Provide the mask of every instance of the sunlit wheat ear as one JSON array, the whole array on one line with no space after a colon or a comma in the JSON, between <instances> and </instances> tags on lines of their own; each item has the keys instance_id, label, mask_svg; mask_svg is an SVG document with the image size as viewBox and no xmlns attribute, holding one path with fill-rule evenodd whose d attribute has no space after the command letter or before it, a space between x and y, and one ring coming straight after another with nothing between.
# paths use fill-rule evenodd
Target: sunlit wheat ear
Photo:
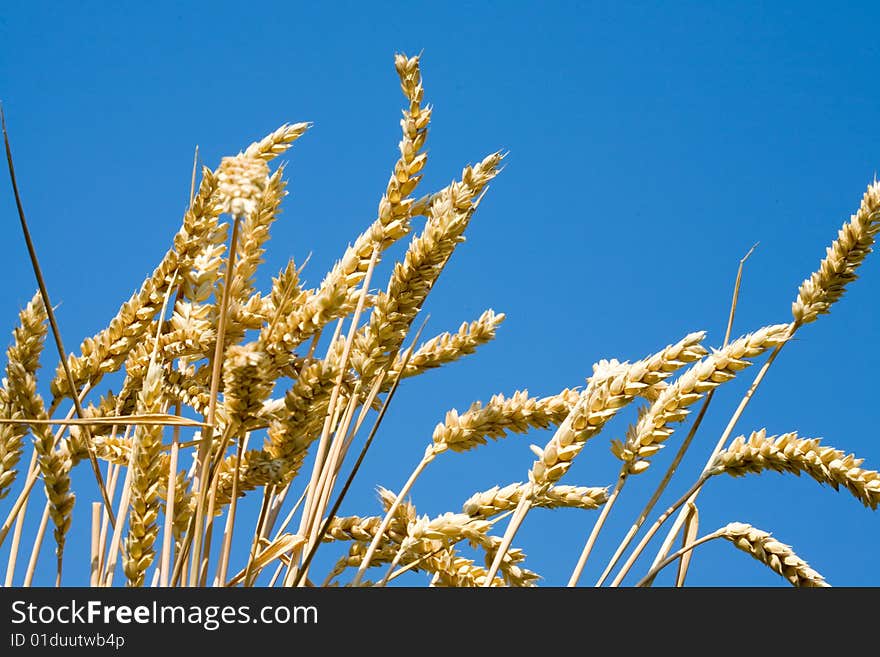
<instances>
[{"instance_id":1,"label":"sunlit wheat ear","mask_svg":"<svg viewBox=\"0 0 880 657\"><path fill-rule=\"evenodd\" d=\"M204 169L198 193L184 216L183 225L175 237L173 247L165 255L150 277L145 280L139 291L124 303L107 328L82 343L79 356L71 355L67 358L77 387L89 383L93 386L106 374L117 371L125 361L129 353L147 333L151 319L157 314L161 306L170 281L176 271L187 272L193 267L194 259L202 252L204 241L217 231L217 218L221 212L215 197L218 182L210 170ZM58 398L70 394L63 369L60 364L51 383L52 396Z\"/></svg>"},{"instance_id":2,"label":"sunlit wheat ear","mask_svg":"<svg viewBox=\"0 0 880 657\"><path fill-rule=\"evenodd\" d=\"M123 565L129 586L143 586L147 568L152 564L155 556L154 544L160 528L158 517L162 502L161 489L167 480L167 464L164 473L161 466L162 446L162 426L136 426L132 449L134 453L131 486L131 509L129 519L129 529L123 553ZM153 413L161 411L163 402L162 393L162 365L154 361L149 368L138 398L138 412L143 413Z\"/></svg>"},{"instance_id":3,"label":"sunlit wheat ear","mask_svg":"<svg viewBox=\"0 0 880 657\"><path fill-rule=\"evenodd\" d=\"M498 570L507 586L514 587L534 587L541 578L538 574L521 566L526 557L522 550L517 548L510 548L505 551ZM472 544L483 548L485 552L485 562L487 567L494 561L503 541L502 537L485 535L478 540L470 540ZM482 581L485 583L485 576Z\"/></svg>"},{"instance_id":4,"label":"sunlit wheat ear","mask_svg":"<svg viewBox=\"0 0 880 657\"><path fill-rule=\"evenodd\" d=\"M474 353L478 347L495 339L497 329L506 317L503 313L496 313L490 309L486 311L475 321L462 323L456 333L445 332L419 345L410 358L402 375L404 379L455 361L467 355ZM392 379L402 365L404 355L398 355L387 378Z\"/></svg>"},{"instance_id":5,"label":"sunlit wheat ear","mask_svg":"<svg viewBox=\"0 0 880 657\"><path fill-rule=\"evenodd\" d=\"M263 262L264 246L268 240L271 226L279 216L281 203L286 194L286 184L283 178L283 168L279 168L268 179L265 190L258 198L253 212L249 213L241 223L234 277L230 291L230 315L226 331L230 343L240 342L246 329L259 329L270 319L263 314L263 302L261 294L254 291L255 277L258 266ZM225 277L220 280L215 296L222 299Z\"/></svg>"},{"instance_id":6,"label":"sunlit wheat ear","mask_svg":"<svg viewBox=\"0 0 880 657\"><path fill-rule=\"evenodd\" d=\"M372 381L378 372L384 368L403 343L410 326L457 245L464 240L463 234L474 214L480 197L467 182L469 176L463 176L462 181L452 183L432 203L423 232L412 239L402 262L396 264L385 291L377 295L368 325L358 334L352 356L352 364L365 381ZM485 158L479 165L490 178L497 172L502 156L497 152Z\"/></svg>"},{"instance_id":7,"label":"sunlit wheat ear","mask_svg":"<svg viewBox=\"0 0 880 657\"><path fill-rule=\"evenodd\" d=\"M711 475L724 473L735 476L768 471L787 472L799 475L803 473L821 483L830 485L836 490L842 486L866 506L875 510L880 502L880 473L860 467L863 460L834 448L820 445L819 439L800 439L795 432L783 434L777 437L766 435L765 429L751 433L748 438L741 436L735 439L729 447L719 453L709 471Z\"/></svg>"},{"instance_id":8,"label":"sunlit wheat ear","mask_svg":"<svg viewBox=\"0 0 880 657\"><path fill-rule=\"evenodd\" d=\"M447 451L464 452L486 443L488 438L497 439L506 437L510 433L524 433L534 428L544 428L561 423L579 398L579 392L567 389L558 394L542 398L530 397L527 390L518 391L509 397L500 394L493 396L485 405L476 401L465 413L459 413L454 409L447 412L445 419L434 428L432 450L437 454Z\"/></svg>"},{"instance_id":9,"label":"sunlit wheat ear","mask_svg":"<svg viewBox=\"0 0 880 657\"><path fill-rule=\"evenodd\" d=\"M400 154L378 208L378 218L346 250L316 290L307 292L289 315L279 322L278 330L272 337L290 351L319 331L327 324L352 312L357 304L358 285L364 280L374 249L383 251L409 232L412 201L410 195L420 180L427 156L422 152L432 111L422 105L424 92L421 82L418 57L409 58L399 54L394 60L404 95L409 102L401 122L402 138L399 148Z\"/></svg>"},{"instance_id":10,"label":"sunlit wheat ear","mask_svg":"<svg viewBox=\"0 0 880 657\"><path fill-rule=\"evenodd\" d=\"M543 449L538 449L538 459L533 463L529 476L531 481L540 487L550 485L558 481L567 471L588 440L598 434L607 422L623 407L644 391L660 383L674 371L705 355L705 350L700 343L706 335L703 331L687 335L680 341L646 358L631 364L607 360L596 365L586 388L554 435Z\"/></svg>"},{"instance_id":11,"label":"sunlit wheat ear","mask_svg":"<svg viewBox=\"0 0 880 657\"><path fill-rule=\"evenodd\" d=\"M16 467L23 451L24 439L27 433L26 424L2 424L0 428L0 500L8 495L10 486L14 483L17 473ZM10 419L21 419L19 414L13 414L8 398L8 394L5 388L0 387L0 417Z\"/></svg>"},{"instance_id":12,"label":"sunlit wheat ear","mask_svg":"<svg viewBox=\"0 0 880 657\"><path fill-rule=\"evenodd\" d=\"M629 429L625 443L616 440L612 442L612 452L627 465L629 474L637 474L644 471L649 465L648 458L658 452L673 432L671 424L683 421L690 412L687 408L703 397L705 393L734 378L739 371L751 365L747 358L753 358L787 341L790 337L790 325L780 324L766 327L745 336L716 351L689 369L662 392L647 412L642 413L637 424Z\"/></svg>"},{"instance_id":13,"label":"sunlit wheat ear","mask_svg":"<svg viewBox=\"0 0 880 657\"><path fill-rule=\"evenodd\" d=\"M608 487L553 486L535 495L531 505L548 509L571 508L595 510L608 500ZM504 487L496 486L488 490L474 495L464 503L462 509L464 513L473 517L488 518L515 509L524 494L528 494L529 484L515 483Z\"/></svg>"},{"instance_id":14,"label":"sunlit wheat ear","mask_svg":"<svg viewBox=\"0 0 880 657\"><path fill-rule=\"evenodd\" d=\"M488 563L493 560L502 541L500 537L491 536L488 532L492 524L484 519L464 513L445 513L433 518L422 516L410 520L407 525L406 534L400 544L400 549L391 564L401 562L404 556L413 559L425 554L445 548L450 549L456 542L467 541L474 546L484 548ZM519 565L525 558L521 550L512 549L507 551L502 560L499 571L509 586L533 586L538 576ZM424 566L428 570L437 569L438 563ZM483 576L480 586L486 581Z\"/></svg>"},{"instance_id":15,"label":"sunlit wheat ear","mask_svg":"<svg viewBox=\"0 0 880 657\"><path fill-rule=\"evenodd\" d=\"M821 575L810 567L806 562L795 554L791 547L780 542L773 538L770 533L756 528L750 525L736 522L728 525L720 531L720 537L729 541L741 550L763 563L782 576L796 587L825 587L830 586Z\"/></svg>"},{"instance_id":16,"label":"sunlit wheat ear","mask_svg":"<svg viewBox=\"0 0 880 657\"><path fill-rule=\"evenodd\" d=\"M47 334L46 321L47 317L40 294L38 292L19 314L19 325L13 330L13 342L7 351L6 377L0 388L0 417L11 419L22 419L29 416L24 415L22 402L18 400L20 395L30 395L23 388L22 377L31 380L35 378L40 365L40 358ZM16 467L23 451L24 439L27 434L27 424L2 424L0 428L0 499L5 497L17 474ZM15 392L10 400L10 391Z\"/></svg>"},{"instance_id":17,"label":"sunlit wheat ear","mask_svg":"<svg viewBox=\"0 0 880 657\"><path fill-rule=\"evenodd\" d=\"M425 569L434 574L433 586L440 587L473 588L484 587L487 575L486 569L476 565L474 561L456 554L454 550L442 550L437 556L433 558L426 564ZM496 577L491 586L498 587L506 585L503 579Z\"/></svg>"},{"instance_id":18,"label":"sunlit wheat ear","mask_svg":"<svg viewBox=\"0 0 880 657\"><path fill-rule=\"evenodd\" d=\"M872 250L875 236L880 230L880 183L876 182L869 186L863 197L859 210L841 228L836 239L827 249L827 254L821 263L819 269L801 284L797 298L792 305L792 311L795 322L802 324L814 321L818 315L830 312L830 306L842 297L847 284L857 278L855 271Z\"/></svg>"},{"instance_id":19,"label":"sunlit wheat ear","mask_svg":"<svg viewBox=\"0 0 880 657\"><path fill-rule=\"evenodd\" d=\"M8 396L9 409L13 417L42 420L49 419L43 401L37 390L36 374L39 367L39 358L47 333L45 308L38 294L20 314L20 325L14 332L14 344L8 349L7 377L4 382ZM34 436L34 446L49 505L49 514L55 527L54 533L59 561L63 553L67 534L71 524L75 496L71 489L70 472L73 465L69 453L56 449L55 439L50 426L33 424L31 428Z\"/></svg>"},{"instance_id":20,"label":"sunlit wheat ear","mask_svg":"<svg viewBox=\"0 0 880 657\"><path fill-rule=\"evenodd\" d=\"M253 143L244 151L244 155L250 158L261 159L267 163L287 151L295 140L301 137L311 125L306 122L292 124L285 124L262 139Z\"/></svg>"}]
</instances>

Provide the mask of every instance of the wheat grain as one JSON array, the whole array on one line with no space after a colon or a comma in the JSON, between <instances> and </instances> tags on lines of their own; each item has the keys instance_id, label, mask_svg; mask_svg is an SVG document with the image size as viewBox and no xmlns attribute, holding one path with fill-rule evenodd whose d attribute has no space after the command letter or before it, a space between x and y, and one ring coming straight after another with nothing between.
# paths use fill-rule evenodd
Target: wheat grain
<instances>
[{"instance_id":1,"label":"wheat grain","mask_svg":"<svg viewBox=\"0 0 880 657\"><path fill-rule=\"evenodd\" d=\"M255 201L253 211L247 214L241 224L236 264L235 276L232 280L229 301L229 322L227 326L227 339L233 343L238 342L243 336L246 329L259 329L266 318L262 315L263 303L259 293L254 294L254 276L265 252L264 245L269 238L270 228L280 213L280 204L286 193L286 184L283 178L283 168L279 168L268 179L265 190ZM215 295L218 300L223 297L224 277L219 280Z\"/></svg>"},{"instance_id":2,"label":"wheat grain","mask_svg":"<svg viewBox=\"0 0 880 657\"><path fill-rule=\"evenodd\" d=\"M472 176L463 176L462 181L450 185L432 203L424 231L412 240L402 263L396 265L385 291L377 295L368 326L358 334L351 363L365 381L371 382L380 370L386 367L403 342L411 324L458 243L464 240L463 235L478 204L479 197L467 182ZM497 171L502 157L500 153L494 153L483 160L479 166L491 178Z\"/></svg>"},{"instance_id":3,"label":"wheat grain","mask_svg":"<svg viewBox=\"0 0 880 657\"><path fill-rule=\"evenodd\" d=\"M221 205L221 211L236 217L242 217L254 215L267 189L269 172L266 161L261 158L241 154L236 156L224 157L217 171L217 190Z\"/></svg>"},{"instance_id":4,"label":"wheat grain","mask_svg":"<svg viewBox=\"0 0 880 657\"><path fill-rule=\"evenodd\" d=\"M410 228L410 211L413 201L409 196L421 179L420 172L426 161L426 155L422 153L432 110L422 107L423 93L418 57L409 58L397 54L395 61L403 92L409 103L401 123L403 137L400 143L400 155L378 208L378 217L367 230L359 236L325 277L318 289L304 294L294 310L281 321L277 339L288 352L319 331L328 323L347 315L355 308L359 294L357 287L363 281L375 250L383 251L408 233Z\"/></svg>"},{"instance_id":5,"label":"wheat grain","mask_svg":"<svg viewBox=\"0 0 880 657\"><path fill-rule=\"evenodd\" d=\"M40 296L36 295L20 315L20 326L15 330L13 346L8 350L7 377L4 383L7 391L10 416L45 421L48 417L43 401L36 388L36 372L39 365L39 357L47 332L46 324L47 314ZM66 536L71 524L75 495L71 492L70 471L73 464L68 453L55 449L55 438L51 431L51 427L45 424L33 424L34 444L49 506L49 514L53 522L59 565L63 554Z\"/></svg>"},{"instance_id":6,"label":"wheat grain","mask_svg":"<svg viewBox=\"0 0 880 657\"><path fill-rule=\"evenodd\" d=\"M16 467L23 451L24 439L27 433L27 424L1 424L0 429L0 499L6 497L17 475ZM12 419L21 419L20 414L12 412L8 398L8 394L5 388L0 387L0 417Z\"/></svg>"}]
</instances>

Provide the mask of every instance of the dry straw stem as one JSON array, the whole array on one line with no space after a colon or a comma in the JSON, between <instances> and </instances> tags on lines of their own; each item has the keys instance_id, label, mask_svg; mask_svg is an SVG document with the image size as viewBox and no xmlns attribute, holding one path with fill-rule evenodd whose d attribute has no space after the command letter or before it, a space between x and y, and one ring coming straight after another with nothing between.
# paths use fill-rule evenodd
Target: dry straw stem
<instances>
[{"instance_id":1,"label":"dry straw stem","mask_svg":"<svg viewBox=\"0 0 880 657\"><path fill-rule=\"evenodd\" d=\"M826 580L794 552L791 547L778 541L767 532L744 523L734 522L687 545L659 563L636 585L640 587L649 584L663 568L700 545L717 538L723 538L767 566L790 582L794 587L830 587Z\"/></svg>"},{"instance_id":2,"label":"dry straw stem","mask_svg":"<svg viewBox=\"0 0 880 657\"><path fill-rule=\"evenodd\" d=\"M682 548L685 548L697 540L697 535L699 528L699 511L697 506L690 501L687 505L687 513L682 536ZM679 588L684 586L685 580L693 553L689 551L683 554L680 559L676 576L675 586Z\"/></svg>"},{"instance_id":3,"label":"dry straw stem","mask_svg":"<svg viewBox=\"0 0 880 657\"><path fill-rule=\"evenodd\" d=\"M326 417L324 421L301 516L299 534L307 537L307 549L319 543L318 535L319 523L327 504L324 487L330 473L335 473L340 441L344 441L354 407L360 402L360 381L356 384L355 389L348 400L348 411L345 412L345 398L340 393L356 336L361 314L364 309L370 283L379 255L379 246L374 246L361 286L356 305L350 321L350 326L339 356L339 373L331 393ZM291 558L283 585L288 586L307 578L307 568L296 569L293 558ZM331 343L331 348L341 333L342 325L340 321L336 335ZM342 426L338 425L340 418L343 422ZM341 418L344 410L345 418Z\"/></svg>"},{"instance_id":4,"label":"dry straw stem","mask_svg":"<svg viewBox=\"0 0 880 657\"><path fill-rule=\"evenodd\" d=\"M750 434L748 438L739 435L730 446L718 454L709 470L710 475L725 473L735 477L751 473L759 474L766 471L788 472L797 475L804 473L821 483L831 485L836 491L842 486L866 506L875 510L880 502L880 473L860 467L864 460L833 448L820 445L820 440L799 438L795 432L774 436L767 436L765 428Z\"/></svg>"},{"instance_id":5,"label":"dry straw stem","mask_svg":"<svg viewBox=\"0 0 880 657\"><path fill-rule=\"evenodd\" d=\"M225 333L229 309L230 291L234 282L238 239L242 215L253 212L260 197L265 191L268 167L264 160L241 155L230 158L224 158L218 171L218 193L222 209L233 216L233 229L227 259L225 274L226 281L217 313L217 336L213 356L210 362L211 376L209 403L205 419L211 428L203 433L198 449L194 482L199 494L193 534L192 567L190 585L200 584L206 575L207 555L211 543L206 543L204 559L202 552L203 530L203 517L208 499L211 444L214 438L216 418L215 413L222 369L222 358L225 347Z\"/></svg>"},{"instance_id":6,"label":"dry straw stem","mask_svg":"<svg viewBox=\"0 0 880 657\"><path fill-rule=\"evenodd\" d=\"M26 511L26 507L24 505L16 516L14 530L7 563L6 575L3 586L8 587L12 586L14 577L15 570ZM48 502L45 509L48 516Z\"/></svg>"},{"instance_id":7,"label":"dry straw stem","mask_svg":"<svg viewBox=\"0 0 880 657\"><path fill-rule=\"evenodd\" d=\"M391 379L391 385L371 429L349 474L318 534L312 541L313 545L306 555L300 575L293 586L298 586L316 552L325 533L336 516L344 499L348 492L379 429L399 386L402 373L407 367L413 351L412 346L406 350L399 369ZM371 395L364 403L364 412L370 406L370 402L384 382L386 373L383 371L377 379L371 391ZM391 492L380 487L380 495L387 510L391 510L397 500ZM416 344L428 320L427 317L417 331L412 342ZM363 411L353 432L357 432L361 422L366 418Z\"/></svg>"},{"instance_id":8,"label":"dry straw stem","mask_svg":"<svg viewBox=\"0 0 880 657\"><path fill-rule=\"evenodd\" d=\"M838 237L826 250L826 256L821 262L818 270L802 283L792 308L794 319L790 329L792 337L802 324L814 321L818 315L829 313L831 304L841 298L847 284L856 278L855 271L872 249L875 237L880 228L880 182L875 181L864 194L859 208L842 227L838 233ZM745 409L782 347L784 343L775 348L747 391L707 460L705 468L709 468L715 457L725 445ZM684 521L684 509L671 527L654 561L655 566L668 553Z\"/></svg>"}]
</instances>

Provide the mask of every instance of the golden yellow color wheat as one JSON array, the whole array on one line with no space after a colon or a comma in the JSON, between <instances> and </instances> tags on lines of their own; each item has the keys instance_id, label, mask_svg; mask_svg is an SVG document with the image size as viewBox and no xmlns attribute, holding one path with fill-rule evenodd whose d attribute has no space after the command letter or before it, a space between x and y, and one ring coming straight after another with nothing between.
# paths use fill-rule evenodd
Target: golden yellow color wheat
<instances>
[{"instance_id":1,"label":"golden yellow color wheat","mask_svg":"<svg viewBox=\"0 0 880 657\"><path fill-rule=\"evenodd\" d=\"M792 473L847 491L872 511L880 504L880 473L863 467L861 459L789 432L773 438L763 430L728 441L741 414L782 347L841 298L880 233L880 184L874 182L797 294L791 323L766 324L710 350L705 331L697 330L635 362L609 358L598 362L569 388L532 395L521 384L462 409L437 410L437 422L421 461L396 493L378 486L379 507L341 516L339 510L401 382L474 354L495 338L506 316L492 309L462 319L458 329L422 339L419 321L424 305L501 171L504 154L499 150L463 167L459 176L441 189L418 191L428 164L427 141L435 110L426 103L420 58L399 54L393 59L404 101L398 155L365 230L350 241L317 285L310 288L292 258L262 291L257 275L287 194L286 170L275 161L309 131L308 122L287 124L202 172L182 221L164 257L101 331L86 339L53 370L46 404L36 382L53 311L40 291L22 311L13 333L0 394L0 545L13 535L7 572L14 574L25 510L41 490L54 528L56 583L61 583L66 541L74 526L71 472L93 454L100 464L109 508L93 515L91 561L81 566L94 586L111 585L118 569L128 585L305 586L313 585L384 586L406 573L420 573L431 586L536 586L541 566L531 568L513 541L528 512L580 514L595 521L570 583L574 585L626 482L666 455L662 448L678 443L679 453L601 577L600 585L626 555L611 584L621 584L654 534L679 510L680 516L641 583L650 584L660 569L684 556L676 583L684 583L693 550L711 538L724 538L797 586L826 586L824 578L769 533L736 521L699 540L696 494L719 474ZM460 511L420 516L409 496L417 478L437 458L454 459L511 435L548 432L508 485L476 482ZM626 552L668 484L679 484L678 467L716 391L754 365L758 372L699 477L654 522L634 550ZM622 464L599 481L563 483L575 460L600 438ZM239 497L252 496L261 509L253 527L237 518ZM631 410L634 422L621 439L607 434L612 419ZM687 438L677 442L674 426L689 421L696 402L703 402ZM377 264L407 238L385 281ZM324 572L312 560L319 549L337 558ZM234 533L247 536L248 550L232 551ZM34 555L44 539L45 523L33 538ZM683 525L684 546L668 557ZM103 381L112 374L120 381L115 393Z\"/></svg>"}]
</instances>

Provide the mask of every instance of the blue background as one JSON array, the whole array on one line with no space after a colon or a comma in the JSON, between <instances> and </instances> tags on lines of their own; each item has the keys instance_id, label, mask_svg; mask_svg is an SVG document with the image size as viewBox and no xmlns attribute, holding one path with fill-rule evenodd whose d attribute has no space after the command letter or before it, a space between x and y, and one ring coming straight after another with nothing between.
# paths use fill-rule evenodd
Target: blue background
<instances>
[{"instance_id":1,"label":"blue background","mask_svg":"<svg viewBox=\"0 0 880 657\"><path fill-rule=\"evenodd\" d=\"M508 314L496 341L465 360L404 383L342 513L377 514L374 485L399 489L447 410L524 388L541 397L582 383L598 358L637 359L702 328L711 347L722 343L737 262L754 242L761 242L745 271L734 335L790 319L790 304L874 176L880 162L877 3L765 3L291 3L44 3L7 1L0 17L0 85L25 206L68 350L103 327L164 254L187 203L193 147L211 168L284 122L313 121L314 126L285 157L290 187L259 280L263 289L292 255L299 263L312 254L304 276L313 286L373 217L397 154L402 98L393 65L394 51L421 52L426 101L434 106L423 192L438 189L491 151L508 149L509 157L424 309L430 316L426 336L453 329L489 308ZM778 359L738 427L817 436L880 467L876 417L879 262L872 256L833 313L804 328ZM712 480L700 498L701 534L737 519L773 532L836 585L880 585L876 556L880 521L847 493L837 493L806 478L772 474ZM412 491L420 514L456 510L475 491L525 479L533 458L528 443L545 444L551 432L535 432L436 460ZM588 512L534 510L515 541L547 585L565 585L596 515ZM1 329L6 336L35 287L8 184L0 196L5 284L0 289ZM602 534L581 583L593 583L687 431L680 427L648 473L630 481ZM716 542L698 549L688 579L692 585L787 585L781 578L729 545ZM696 475L757 367L722 388L663 505L677 498ZM612 485L619 467L606 447L635 418L635 404L588 445L562 484ZM87 584L89 503L98 497L86 463L76 472L77 507L66 559L65 584ZM250 495L238 523L238 558L258 507ZM36 583L54 582L53 545L47 539ZM373 281L379 288L405 245L391 251ZM31 504L23 544L28 545L42 504ZM48 344L43 384L57 363ZM331 564L332 546L319 554L317 571ZM17 565L19 583L28 559L26 548ZM424 585L418 574L399 582Z\"/></svg>"}]
</instances>

